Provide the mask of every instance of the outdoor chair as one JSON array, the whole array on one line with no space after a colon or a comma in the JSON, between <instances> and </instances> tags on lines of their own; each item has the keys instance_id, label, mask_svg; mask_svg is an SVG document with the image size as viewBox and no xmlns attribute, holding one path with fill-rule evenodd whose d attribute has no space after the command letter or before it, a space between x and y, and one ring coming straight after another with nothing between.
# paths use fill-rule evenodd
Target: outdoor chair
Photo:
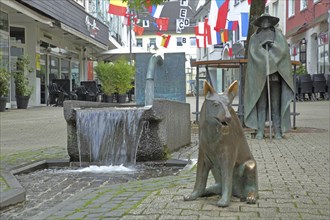
<instances>
[{"instance_id":1,"label":"outdoor chair","mask_svg":"<svg viewBox=\"0 0 330 220\"><path fill-rule=\"evenodd\" d=\"M80 86L76 87L75 91L77 95L77 100L86 101L86 96L88 93L85 87L83 86Z\"/></svg>"},{"instance_id":2,"label":"outdoor chair","mask_svg":"<svg viewBox=\"0 0 330 220\"><path fill-rule=\"evenodd\" d=\"M95 101L97 100L97 96L102 93L100 93L98 85L96 81L81 81L81 86L83 86L85 87L87 92L86 97L86 101Z\"/></svg>"},{"instance_id":3,"label":"outdoor chair","mask_svg":"<svg viewBox=\"0 0 330 220\"><path fill-rule=\"evenodd\" d=\"M324 99L324 95L326 91L326 82L325 75L323 74L314 74L312 75L313 87L313 91L315 98L320 99Z\"/></svg>"},{"instance_id":4,"label":"outdoor chair","mask_svg":"<svg viewBox=\"0 0 330 220\"><path fill-rule=\"evenodd\" d=\"M70 90L70 80L68 79L53 79L52 82L57 84L58 89L64 93L64 98L66 99L73 100L77 100L77 94L73 91Z\"/></svg>"},{"instance_id":5,"label":"outdoor chair","mask_svg":"<svg viewBox=\"0 0 330 220\"><path fill-rule=\"evenodd\" d=\"M308 100L312 101L314 99L313 96L313 82L311 78L311 75L307 74L303 74L305 75L300 75L298 78L298 89L299 99L304 102L306 94L308 95Z\"/></svg>"},{"instance_id":6,"label":"outdoor chair","mask_svg":"<svg viewBox=\"0 0 330 220\"><path fill-rule=\"evenodd\" d=\"M59 90L56 83L50 83L48 86L49 97L48 98L47 103L47 107L48 105L57 106L63 106L63 103L65 94Z\"/></svg>"}]
</instances>

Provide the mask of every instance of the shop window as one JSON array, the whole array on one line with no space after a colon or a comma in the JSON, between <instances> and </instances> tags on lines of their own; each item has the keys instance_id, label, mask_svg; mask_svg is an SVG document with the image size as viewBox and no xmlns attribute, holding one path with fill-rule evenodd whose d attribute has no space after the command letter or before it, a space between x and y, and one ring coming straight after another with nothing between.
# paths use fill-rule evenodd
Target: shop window
<instances>
[{"instance_id":1,"label":"shop window","mask_svg":"<svg viewBox=\"0 0 330 220\"><path fill-rule=\"evenodd\" d=\"M0 11L0 30L2 30L6 32L10 31L9 30L8 14L2 11Z\"/></svg>"},{"instance_id":2,"label":"shop window","mask_svg":"<svg viewBox=\"0 0 330 220\"><path fill-rule=\"evenodd\" d=\"M141 38L137 38L136 41L137 47L143 47L143 39Z\"/></svg>"},{"instance_id":3,"label":"shop window","mask_svg":"<svg viewBox=\"0 0 330 220\"><path fill-rule=\"evenodd\" d=\"M25 44L25 28L17 27L15 27L11 26L10 29L10 37L11 41L13 41L19 43Z\"/></svg>"}]
</instances>

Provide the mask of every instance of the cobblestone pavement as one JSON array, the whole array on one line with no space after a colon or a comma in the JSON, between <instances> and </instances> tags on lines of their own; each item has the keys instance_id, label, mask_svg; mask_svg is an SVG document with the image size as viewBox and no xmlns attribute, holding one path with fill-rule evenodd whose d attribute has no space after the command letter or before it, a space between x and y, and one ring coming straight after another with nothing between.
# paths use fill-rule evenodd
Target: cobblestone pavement
<instances>
[{"instance_id":1,"label":"cobblestone pavement","mask_svg":"<svg viewBox=\"0 0 330 220\"><path fill-rule=\"evenodd\" d=\"M310 125L315 129L300 128L293 132L287 133L284 139L270 142L268 139L259 141L248 137L249 144L258 166L259 191L260 197L256 205L248 205L233 197L230 207L226 208L220 208L215 205L220 196L200 198L195 201L183 202L183 196L192 192L195 179L195 167L191 169L186 169L177 175L140 180L117 184L97 184L93 187L84 188L78 184L72 188L80 189L69 198L65 194L65 190L58 191L56 204L48 204L45 209L25 210L25 216L13 211L15 206L1 211L1 219L130 219L149 219L153 220L168 219L233 219L237 220L248 219L306 219L310 220L319 219L330 219L330 177L329 173L330 165L329 129L325 130L320 128L329 128L329 102L316 102L321 107L313 106L310 111L304 110L297 119L298 126L303 124ZM178 152L172 154L172 158L185 159L197 159L197 135L194 131L191 146L182 149ZM66 187L65 179L58 179L54 176L46 181L50 187ZM44 193L44 201L35 201L32 207L39 207L47 201L47 193ZM314 121L310 123L308 114L312 114ZM322 116L318 119L314 117L320 111ZM209 184L213 183L213 178L209 177ZM27 203L32 203L27 195ZM93 185L96 179L89 182ZM32 191L34 185L30 183ZM76 181L71 183L80 183Z\"/></svg>"}]
</instances>

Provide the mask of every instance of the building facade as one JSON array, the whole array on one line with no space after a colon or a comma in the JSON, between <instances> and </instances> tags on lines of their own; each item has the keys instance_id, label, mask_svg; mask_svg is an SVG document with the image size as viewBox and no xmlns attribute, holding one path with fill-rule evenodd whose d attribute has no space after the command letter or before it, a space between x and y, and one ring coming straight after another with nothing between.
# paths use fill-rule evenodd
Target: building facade
<instances>
[{"instance_id":1,"label":"building facade","mask_svg":"<svg viewBox=\"0 0 330 220\"><path fill-rule=\"evenodd\" d=\"M329 24L330 4L329 0L302 0L298 1L292 0L286 0L286 36L290 47L290 51L292 60L299 60L305 65L307 73L312 74L330 74L329 57Z\"/></svg>"},{"instance_id":2,"label":"building facade","mask_svg":"<svg viewBox=\"0 0 330 220\"><path fill-rule=\"evenodd\" d=\"M87 12L88 6L85 1L61 0L46 1L32 0L23 0L19 1L5 0L0 2L1 17L0 24L0 34L1 66L13 73L16 69L16 60L22 57L26 57L30 60L33 71L28 77L30 82L34 89L29 102L29 106L38 106L47 104L48 94L47 86L54 79L69 79L71 89L82 81L90 79L92 75L90 61L95 60L98 54L110 48L114 48L119 44L111 37L108 24L100 19ZM15 84L13 78L10 83L10 98L7 108L15 107Z\"/></svg>"},{"instance_id":3,"label":"building facade","mask_svg":"<svg viewBox=\"0 0 330 220\"><path fill-rule=\"evenodd\" d=\"M185 0L182 1L179 0L164 2L164 6L160 14L160 18L169 18L167 28L162 30L159 26L156 25L156 18L152 16L147 12L138 12L138 25L144 28L143 34L141 35L135 34L135 41L133 46L140 47L147 51L158 54L171 53L185 53L186 61L185 65L187 84L186 89L187 94L191 93L192 87L191 83L194 82L195 76L195 69L191 67L190 62L196 59L196 39L194 31L194 27L196 23L194 16L196 12L195 7L196 1L190 0L191 1ZM166 36L170 36L167 46L162 45L163 38L160 33ZM189 21L186 26L178 24L178 20L185 19ZM183 10L187 11L183 18L179 12Z\"/></svg>"}]
</instances>

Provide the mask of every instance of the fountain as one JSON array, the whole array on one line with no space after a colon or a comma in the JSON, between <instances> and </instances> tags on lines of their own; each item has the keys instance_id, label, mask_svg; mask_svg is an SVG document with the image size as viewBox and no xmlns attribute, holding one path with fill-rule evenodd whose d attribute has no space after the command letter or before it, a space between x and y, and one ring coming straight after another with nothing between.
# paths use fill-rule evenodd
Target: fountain
<instances>
[{"instance_id":1,"label":"fountain","mask_svg":"<svg viewBox=\"0 0 330 220\"><path fill-rule=\"evenodd\" d=\"M185 77L184 68L173 67L171 59L178 61L178 54L173 54L173 58L169 54L165 55L165 59L158 55L148 56L136 61L136 90L144 90L145 92L141 98L141 94L136 94L136 100L147 100L142 104L137 101L137 105L129 104L119 105L116 103L104 103L69 100L64 102L64 116L67 122L68 142L68 152L71 162L81 162L118 165L122 164L129 165L134 165L136 161L153 161L166 159L167 154L189 144L191 139L190 130L190 108L189 104L182 102L182 96L180 93L181 101L175 100L178 96L174 97L170 94L160 94L157 85L164 83L169 91L179 94L178 89L176 84L156 75L167 74L167 79L175 79L177 82L178 76ZM145 60L149 60L148 68L141 77L141 67L145 68ZM181 80L182 84L180 89L185 95L185 80ZM140 89L138 86L140 78L144 80L145 84ZM184 53L179 56L184 65Z\"/></svg>"}]
</instances>

